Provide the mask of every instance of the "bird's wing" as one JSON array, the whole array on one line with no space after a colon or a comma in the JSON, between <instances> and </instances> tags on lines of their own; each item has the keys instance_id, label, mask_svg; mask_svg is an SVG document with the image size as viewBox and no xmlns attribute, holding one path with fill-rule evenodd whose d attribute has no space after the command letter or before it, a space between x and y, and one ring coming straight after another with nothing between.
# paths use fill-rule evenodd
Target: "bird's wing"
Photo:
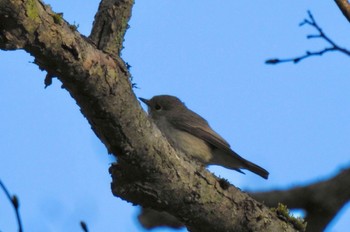
<instances>
[{"instance_id":1,"label":"bird's wing","mask_svg":"<svg viewBox=\"0 0 350 232\"><path fill-rule=\"evenodd\" d=\"M205 141L216 148L232 153L233 152L230 148L230 146L227 141L226 141L219 135L213 130L210 127L207 121L203 118L194 112L189 110L186 112L187 113L182 115L182 116L186 115L185 118L178 119L174 117L170 120L169 120L173 125L174 127L187 132Z\"/></svg>"},{"instance_id":2,"label":"bird's wing","mask_svg":"<svg viewBox=\"0 0 350 232\"><path fill-rule=\"evenodd\" d=\"M218 149L225 151L224 155L225 154L230 155L237 161L242 162L242 167L238 168L230 167L230 168L235 170L244 174L240 169L241 168L247 169L266 179L267 179L269 174L266 170L259 166L245 159L239 155L231 149L229 144L219 135L211 129L207 121L197 114L192 111L186 112L186 114L182 114L182 118L180 119L173 117L169 120L173 125L176 128L187 132L205 141L212 146ZM227 168L228 166L223 165Z\"/></svg>"}]
</instances>

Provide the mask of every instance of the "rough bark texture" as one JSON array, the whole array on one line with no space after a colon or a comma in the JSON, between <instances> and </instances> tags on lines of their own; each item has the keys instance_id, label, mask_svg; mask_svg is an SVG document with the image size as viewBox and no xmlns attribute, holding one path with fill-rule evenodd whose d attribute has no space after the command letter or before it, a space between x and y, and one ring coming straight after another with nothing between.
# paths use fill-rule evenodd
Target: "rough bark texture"
<instances>
[{"instance_id":1,"label":"rough bark texture","mask_svg":"<svg viewBox=\"0 0 350 232\"><path fill-rule=\"evenodd\" d=\"M48 72L48 78L56 76L75 100L96 134L106 146L118 159L118 163L109 169L113 179L112 190L115 195L133 203L160 211L165 211L173 215L186 225L190 231L296 231L291 224L279 218L276 213L233 186L223 186L216 177L181 154L175 152L142 110L132 90L128 70L119 55L133 4L132 0L103 0L96 15L92 32L89 38L82 36L59 15L53 12L50 7L37 0L0 0L0 48L4 50L23 49L35 57L35 64Z\"/></svg>"},{"instance_id":2,"label":"rough bark texture","mask_svg":"<svg viewBox=\"0 0 350 232\"><path fill-rule=\"evenodd\" d=\"M129 0L122 0L118 1L112 0L105 0L100 3L98 11L95 17L94 23L90 37L93 42L97 45L97 48L104 51L114 55L119 55L122 48L122 44L126 30L128 27L128 22L131 16L131 9L133 5L133 1Z\"/></svg>"},{"instance_id":3,"label":"rough bark texture","mask_svg":"<svg viewBox=\"0 0 350 232\"><path fill-rule=\"evenodd\" d=\"M161 212L154 210L150 208L142 208L142 210L139 216L138 217L139 221L143 227L147 229L151 229L156 227L165 226L178 229L184 226L177 218L166 212Z\"/></svg>"},{"instance_id":4,"label":"rough bark texture","mask_svg":"<svg viewBox=\"0 0 350 232\"><path fill-rule=\"evenodd\" d=\"M24 49L35 57L35 62L42 69L46 70L50 76L57 76L80 107L83 114L88 120L97 136L104 142L110 152L118 157L118 164L110 168L113 179L112 190L115 195L139 205L169 212L179 218L192 231L282 231L295 231L292 227L280 219L267 208L232 186L226 190L221 188L216 178L204 169L197 166L183 158L182 154L177 154L162 136L160 132L149 120L137 101L131 87L128 71L121 59L116 57L119 53L133 1L103 1L97 14L91 38L94 42L81 35L59 15L51 11L50 7L37 0L1 0L0 5L0 46L3 50ZM106 20L99 20L105 17L113 22L106 26ZM115 45L117 49L112 49L113 41L117 41ZM105 6L115 6L109 9ZM113 15L118 17L114 20Z\"/></svg>"}]
</instances>

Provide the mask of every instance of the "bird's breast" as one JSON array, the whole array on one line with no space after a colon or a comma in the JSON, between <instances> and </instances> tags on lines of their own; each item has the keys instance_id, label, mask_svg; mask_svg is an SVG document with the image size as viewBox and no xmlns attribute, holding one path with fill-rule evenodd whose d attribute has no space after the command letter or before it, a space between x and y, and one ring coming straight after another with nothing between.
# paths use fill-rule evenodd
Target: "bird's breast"
<instances>
[{"instance_id":1,"label":"bird's breast","mask_svg":"<svg viewBox=\"0 0 350 232\"><path fill-rule=\"evenodd\" d=\"M193 158L198 160L203 163L206 164L211 160L212 156L212 150L205 141L189 133L175 128L169 123L164 121L156 124L174 148L181 151L187 155Z\"/></svg>"}]
</instances>

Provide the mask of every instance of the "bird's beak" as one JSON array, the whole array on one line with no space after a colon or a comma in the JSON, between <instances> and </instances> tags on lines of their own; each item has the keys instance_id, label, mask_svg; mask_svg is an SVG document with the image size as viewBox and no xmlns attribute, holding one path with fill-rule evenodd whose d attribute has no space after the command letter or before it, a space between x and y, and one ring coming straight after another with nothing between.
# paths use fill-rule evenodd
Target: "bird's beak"
<instances>
[{"instance_id":1,"label":"bird's beak","mask_svg":"<svg viewBox=\"0 0 350 232\"><path fill-rule=\"evenodd\" d=\"M149 106L150 102L149 100L145 99L140 97L139 99L148 106Z\"/></svg>"}]
</instances>

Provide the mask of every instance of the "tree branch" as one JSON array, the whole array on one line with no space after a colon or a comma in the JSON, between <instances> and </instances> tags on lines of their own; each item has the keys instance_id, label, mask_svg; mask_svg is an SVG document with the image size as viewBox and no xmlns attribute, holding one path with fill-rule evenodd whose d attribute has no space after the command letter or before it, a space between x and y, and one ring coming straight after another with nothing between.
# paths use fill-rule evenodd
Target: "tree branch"
<instances>
[{"instance_id":1,"label":"tree branch","mask_svg":"<svg viewBox=\"0 0 350 232\"><path fill-rule=\"evenodd\" d=\"M118 165L112 166L110 170L113 179L112 190L114 194L134 203L161 211L165 211L175 216L186 225L189 231L280 231L284 229L287 231L297 231L287 223L279 219L276 214L264 206L232 186L227 189L222 189L218 180L212 174L205 170L201 170L194 165L187 162L181 156L175 157L173 153L169 155L170 160L159 160L160 164L151 166L145 163L143 167L147 173L143 176L135 176L126 178L125 174L131 171Z\"/></svg>"},{"instance_id":2,"label":"tree branch","mask_svg":"<svg viewBox=\"0 0 350 232\"><path fill-rule=\"evenodd\" d=\"M82 229L84 232L88 232L89 231L87 225L84 221L80 221L80 225Z\"/></svg>"},{"instance_id":3,"label":"tree branch","mask_svg":"<svg viewBox=\"0 0 350 232\"><path fill-rule=\"evenodd\" d=\"M131 16L131 11L134 1L132 0L102 0L99 6L98 12L96 13L92 31L89 37L96 45L98 49L102 50L111 54L114 56L118 57L122 49L122 45L124 38L125 33L128 26L128 22Z\"/></svg>"},{"instance_id":4,"label":"tree branch","mask_svg":"<svg viewBox=\"0 0 350 232\"><path fill-rule=\"evenodd\" d=\"M339 211L350 199L350 190L349 186L350 172L350 168L349 168L343 170L334 177L327 180L304 186L294 188L287 190L279 190L264 192L250 193L254 198L269 206L273 207L279 203L282 203L286 205L291 209L304 209L306 212L306 220L308 224L307 227L308 231L323 231L326 227Z\"/></svg>"},{"instance_id":5,"label":"tree branch","mask_svg":"<svg viewBox=\"0 0 350 232\"><path fill-rule=\"evenodd\" d=\"M335 0L336 3L339 8L348 21L350 22L350 5L348 1L349 0Z\"/></svg>"},{"instance_id":6,"label":"tree branch","mask_svg":"<svg viewBox=\"0 0 350 232\"><path fill-rule=\"evenodd\" d=\"M310 11L308 11L308 13L309 19L304 19L304 20L300 25L300 26L309 25L317 30L318 34L313 35L309 35L308 34L307 39L312 39L319 38L324 40L329 44L332 46L328 47L327 47L321 50L312 52L308 51L307 50L305 55L304 55L293 58L281 59L276 58L267 60L264 62L267 64L276 64L280 63L289 62L297 63L304 59L308 58L312 56L320 56L324 54L329 52L338 51L347 55L350 56L350 51L346 49L341 47L328 37L318 25Z\"/></svg>"},{"instance_id":7,"label":"tree branch","mask_svg":"<svg viewBox=\"0 0 350 232\"><path fill-rule=\"evenodd\" d=\"M156 227L165 226L170 227L176 229L180 228L184 226L177 218L170 214L165 212L161 212L154 210L150 208L142 208L142 210L139 215L138 219L142 226L147 229L152 229Z\"/></svg>"},{"instance_id":8,"label":"tree branch","mask_svg":"<svg viewBox=\"0 0 350 232\"><path fill-rule=\"evenodd\" d=\"M106 146L110 152L118 157L118 163L110 169L113 179L112 190L115 195L134 203L161 211L165 211L175 216L192 231L296 231L290 224L278 218L276 213L232 186L225 188L221 187L217 178L204 169L195 165L194 161L190 160L183 155L175 152L158 129L148 118L141 108L132 90L128 71L120 58L113 58L120 49L112 51L113 57L97 49L91 41L82 36L59 15L51 11L49 7L37 0L1 0L0 5L0 48L5 50L22 48L35 57L34 63L59 79L80 107L83 114L87 119L96 134ZM102 48L107 49L111 44L109 39L104 40L101 35L96 41L104 41ZM125 27L121 26L119 30L121 33Z\"/></svg>"},{"instance_id":9,"label":"tree branch","mask_svg":"<svg viewBox=\"0 0 350 232\"><path fill-rule=\"evenodd\" d=\"M0 186L3 190L6 196L11 203L15 211L17 223L18 225L18 231L21 232L23 231L23 229L20 215L19 210L19 201L17 196L15 195L11 195L7 189L6 187L0 179Z\"/></svg>"}]
</instances>

